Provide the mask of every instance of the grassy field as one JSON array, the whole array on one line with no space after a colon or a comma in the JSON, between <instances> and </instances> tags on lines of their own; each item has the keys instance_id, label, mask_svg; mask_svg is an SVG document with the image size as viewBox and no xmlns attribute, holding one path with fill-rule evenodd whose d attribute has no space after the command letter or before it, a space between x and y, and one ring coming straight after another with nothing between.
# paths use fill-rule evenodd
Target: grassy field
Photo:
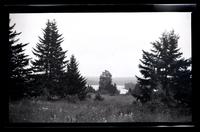
<instances>
[{"instance_id":1,"label":"grassy field","mask_svg":"<svg viewBox=\"0 0 200 132\"><path fill-rule=\"evenodd\" d=\"M68 123L69 122L188 122L192 120L190 115L181 114L181 112L177 110L159 109L156 111L150 111L149 107L145 106L141 106L141 105L137 103L133 103L135 99L130 95L123 95L113 96L103 95L104 99L103 101L94 101L93 97L88 99L84 101L79 101L75 103L70 102L65 100L55 101L47 101L39 99L24 99L20 101L16 102L9 103L9 118L10 122L56 122Z\"/></svg>"}]
</instances>

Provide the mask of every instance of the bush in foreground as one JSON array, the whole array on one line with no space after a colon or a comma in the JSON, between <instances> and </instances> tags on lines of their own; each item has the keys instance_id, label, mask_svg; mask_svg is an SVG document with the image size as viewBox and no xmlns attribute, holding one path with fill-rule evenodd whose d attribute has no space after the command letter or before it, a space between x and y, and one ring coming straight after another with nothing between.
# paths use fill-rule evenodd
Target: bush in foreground
<instances>
[{"instance_id":1,"label":"bush in foreground","mask_svg":"<svg viewBox=\"0 0 200 132\"><path fill-rule=\"evenodd\" d=\"M100 93L97 93L95 96L94 100L101 101L105 100L104 99L101 95Z\"/></svg>"}]
</instances>

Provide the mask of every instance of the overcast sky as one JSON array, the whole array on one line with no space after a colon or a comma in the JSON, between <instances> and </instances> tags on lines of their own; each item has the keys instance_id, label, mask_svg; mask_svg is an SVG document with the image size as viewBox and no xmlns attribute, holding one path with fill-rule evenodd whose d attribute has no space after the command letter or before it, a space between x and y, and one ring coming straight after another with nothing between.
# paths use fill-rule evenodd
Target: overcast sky
<instances>
[{"instance_id":1,"label":"overcast sky","mask_svg":"<svg viewBox=\"0 0 200 132\"><path fill-rule=\"evenodd\" d=\"M177 13L170 12L172 13L162 12L164 13L43 13L37 14L33 13L19 14L10 14L11 24L16 23L15 29L19 32L23 32L20 36L20 42L29 43L25 49L26 54L30 55L31 59L35 57L32 53L32 48L35 47L38 42L38 36L44 36L42 31L46 26L47 19L51 20L55 19L58 27L59 33L63 34L64 41L61 45L64 50L69 50L66 54L68 60L73 53L79 63L79 70L83 76L99 76L105 69L109 70L114 77L133 77L136 75L140 75L138 67L139 61L142 57L142 49L149 51L153 46L149 43L158 39L164 31L169 31L173 29L180 37L178 44L185 58L191 57L191 13L185 13L181 12Z\"/></svg>"}]
</instances>

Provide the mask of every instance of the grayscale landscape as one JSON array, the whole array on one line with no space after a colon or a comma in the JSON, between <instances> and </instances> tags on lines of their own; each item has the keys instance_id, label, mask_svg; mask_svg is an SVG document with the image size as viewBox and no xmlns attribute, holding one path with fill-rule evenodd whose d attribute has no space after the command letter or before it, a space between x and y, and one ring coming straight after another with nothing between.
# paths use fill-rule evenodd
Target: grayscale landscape
<instances>
[{"instance_id":1,"label":"grayscale landscape","mask_svg":"<svg viewBox=\"0 0 200 132\"><path fill-rule=\"evenodd\" d=\"M133 122L192 122L192 70L191 41L191 12L160 12L144 13L139 12L137 13L10 13L9 32L8 70L9 80L9 123L80 123Z\"/></svg>"}]
</instances>

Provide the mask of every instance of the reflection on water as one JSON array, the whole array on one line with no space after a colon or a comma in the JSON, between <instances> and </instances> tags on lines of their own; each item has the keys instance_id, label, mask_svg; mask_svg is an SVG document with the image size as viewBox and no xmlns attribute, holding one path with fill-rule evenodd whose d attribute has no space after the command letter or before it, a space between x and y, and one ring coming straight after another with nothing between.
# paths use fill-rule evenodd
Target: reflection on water
<instances>
[{"instance_id":1,"label":"reflection on water","mask_svg":"<svg viewBox=\"0 0 200 132\"><path fill-rule=\"evenodd\" d=\"M117 85L117 88L120 92L120 94L125 94L129 91L128 90L124 88L124 85ZM98 90L99 89L99 85L90 85L96 90Z\"/></svg>"}]
</instances>

